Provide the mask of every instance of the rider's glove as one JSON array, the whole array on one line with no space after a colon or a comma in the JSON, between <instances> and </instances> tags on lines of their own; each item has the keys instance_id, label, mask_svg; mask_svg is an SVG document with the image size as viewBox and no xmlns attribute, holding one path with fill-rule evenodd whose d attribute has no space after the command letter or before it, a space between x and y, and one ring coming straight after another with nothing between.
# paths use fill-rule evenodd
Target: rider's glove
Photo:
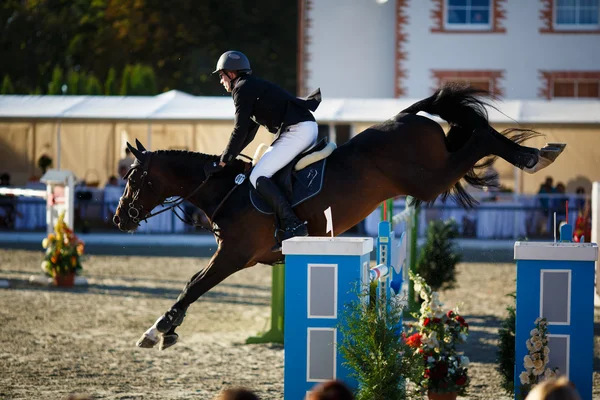
<instances>
[{"instance_id":1,"label":"rider's glove","mask_svg":"<svg viewBox=\"0 0 600 400\"><path fill-rule=\"evenodd\" d=\"M207 178L211 176L213 174L224 168L220 165L219 161L215 161L213 162L207 163L204 168L204 171Z\"/></svg>"}]
</instances>

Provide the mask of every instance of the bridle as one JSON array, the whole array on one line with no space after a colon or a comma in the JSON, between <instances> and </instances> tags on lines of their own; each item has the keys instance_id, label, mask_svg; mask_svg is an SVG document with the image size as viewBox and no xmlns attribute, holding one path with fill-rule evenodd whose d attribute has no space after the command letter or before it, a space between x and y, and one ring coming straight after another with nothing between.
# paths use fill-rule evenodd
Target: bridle
<instances>
[{"instance_id":1,"label":"bridle","mask_svg":"<svg viewBox=\"0 0 600 400\"><path fill-rule=\"evenodd\" d=\"M147 178L152 156L152 152L147 152L143 166L137 160L123 178L132 184L136 182L130 177L137 169L141 168L142 172L139 186L133 194L132 198L127 205L127 214L131 220L139 226L141 221L146 221L150 218L170 210L183 222L189 224L189 222L180 217L175 210L176 207L185 214L191 222L192 218L179 206L184 202L196 194L209 180L209 176L187 196L178 198L180 200L163 202L162 205L170 205L159 211L153 213L145 209L138 201L140 193L145 183L156 196L161 196L155 191L151 181ZM209 220L211 224L223 204L233 192L243 181L238 182L236 177L236 183L233 187L218 205ZM194 226L200 227L209 231L219 237L219 229L205 226L200 224L191 223ZM123 206L123 196L119 201L119 206ZM252 160L250 157L241 154L239 155Z\"/></svg>"}]
</instances>

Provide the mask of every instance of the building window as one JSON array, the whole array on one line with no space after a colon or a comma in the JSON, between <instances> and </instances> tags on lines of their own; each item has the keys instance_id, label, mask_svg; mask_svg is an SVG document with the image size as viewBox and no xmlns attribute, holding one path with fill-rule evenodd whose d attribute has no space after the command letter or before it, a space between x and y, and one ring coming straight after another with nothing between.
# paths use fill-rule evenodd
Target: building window
<instances>
[{"instance_id":1,"label":"building window","mask_svg":"<svg viewBox=\"0 0 600 400\"><path fill-rule=\"evenodd\" d=\"M600 21L600 13L599 0L556 0L554 20L555 22L555 29L580 30L596 30L600 28L599 19Z\"/></svg>"},{"instance_id":2,"label":"building window","mask_svg":"<svg viewBox=\"0 0 600 400\"><path fill-rule=\"evenodd\" d=\"M542 88L539 93L540 97L549 99L554 98L579 98L600 99L600 71L541 71L542 81Z\"/></svg>"},{"instance_id":3,"label":"building window","mask_svg":"<svg viewBox=\"0 0 600 400\"><path fill-rule=\"evenodd\" d=\"M491 0L447 0L446 14L445 23L446 29L460 29L489 30L491 26L492 15Z\"/></svg>"},{"instance_id":4,"label":"building window","mask_svg":"<svg viewBox=\"0 0 600 400\"><path fill-rule=\"evenodd\" d=\"M505 28L501 25L505 17L504 5L507 0L433 0L434 6L432 16L434 24L430 32L469 33L505 33Z\"/></svg>"},{"instance_id":5,"label":"building window","mask_svg":"<svg viewBox=\"0 0 600 400\"><path fill-rule=\"evenodd\" d=\"M541 33L580 34L600 33L600 0L542 0L542 7L540 15L542 22Z\"/></svg>"},{"instance_id":6,"label":"building window","mask_svg":"<svg viewBox=\"0 0 600 400\"><path fill-rule=\"evenodd\" d=\"M472 87L490 92L500 96L504 95L502 88L500 86L500 80L503 76L504 72L495 70L433 70L432 73L435 85L437 85L431 90L435 90L451 82L458 82L466 84Z\"/></svg>"}]
</instances>

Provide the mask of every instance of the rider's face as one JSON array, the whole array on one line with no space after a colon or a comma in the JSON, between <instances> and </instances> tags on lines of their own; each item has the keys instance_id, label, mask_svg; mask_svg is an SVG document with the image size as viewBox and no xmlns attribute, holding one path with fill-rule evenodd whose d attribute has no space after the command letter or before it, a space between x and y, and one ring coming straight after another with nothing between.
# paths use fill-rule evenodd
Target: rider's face
<instances>
[{"instance_id":1,"label":"rider's face","mask_svg":"<svg viewBox=\"0 0 600 400\"><path fill-rule=\"evenodd\" d=\"M228 93L232 91L232 82L231 84L232 79L235 79L235 75L233 72L227 71L219 71L220 82Z\"/></svg>"}]
</instances>

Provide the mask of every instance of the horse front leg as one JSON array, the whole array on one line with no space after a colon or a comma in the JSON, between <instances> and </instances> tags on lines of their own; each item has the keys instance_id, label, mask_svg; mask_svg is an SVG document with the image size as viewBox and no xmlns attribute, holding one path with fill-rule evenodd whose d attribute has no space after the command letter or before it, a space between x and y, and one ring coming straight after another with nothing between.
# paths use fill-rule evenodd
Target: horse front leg
<instances>
[{"instance_id":1,"label":"horse front leg","mask_svg":"<svg viewBox=\"0 0 600 400\"><path fill-rule=\"evenodd\" d=\"M160 342L159 350L163 350L177 343L178 337L174 330L182 324L187 308L205 293L234 273L250 265L248 258L242 256L233 249L229 252L225 248L220 246L215 253L207 266L202 270L198 272L190 279L174 304L167 312L157 319L155 323L143 334L136 344L140 348L151 348Z\"/></svg>"}]
</instances>

